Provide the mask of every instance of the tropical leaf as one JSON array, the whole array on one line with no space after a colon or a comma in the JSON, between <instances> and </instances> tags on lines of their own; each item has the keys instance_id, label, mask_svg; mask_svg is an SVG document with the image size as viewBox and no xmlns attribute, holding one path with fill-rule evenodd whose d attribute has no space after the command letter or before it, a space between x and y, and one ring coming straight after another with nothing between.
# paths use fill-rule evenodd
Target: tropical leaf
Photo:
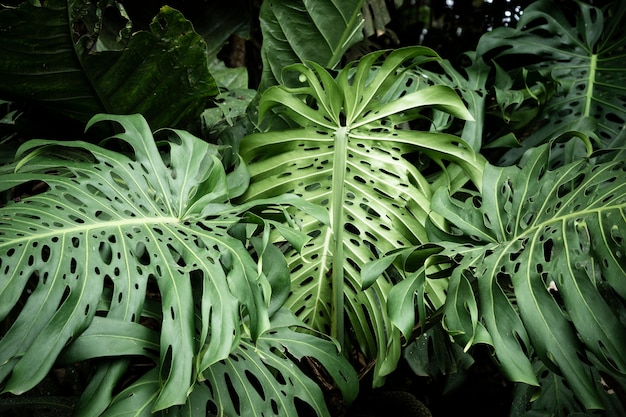
<instances>
[{"instance_id":1,"label":"tropical leaf","mask_svg":"<svg viewBox=\"0 0 626 417\"><path fill-rule=\"evenodd\" d=\"M337 65L348 48L361 39L363 22L360 12L363 0L293 0L271 1L267 0L262 3L260 14L260 20L263 37L262 51L263 73L259 90L263 91L270 86L284 82L282 71L285 66L306 61L314 61L325 67L332 68Z\"/></svg>"},{"instance_id":2,"label":"tropical leaf","mask_svg":"<svg viewBox=\"0 0 626 417\"><path fill-rule=\"evenodd\" d=\"M318 336L296 330L310 330L297 320L290 311L284 309L272 317L272 328L258 338L255 343L244 342L240 343L237 350L232 352L229 358L216 364L203 373L211 394L211 401L219 416L272 416L301 415L297 399L306 404L319 416L329 416L323 393L318 384L298 367L294 365L294 359L302 362L305 358L311 358L324 366L330 378L329 383L334 382L348 405L355 399L358 389L358 378L354 369L338 351L334 342L322 339Z\"/></svg>"},{"instance_id":3,"label":"tropical leaf","mask_svg":"<svg viewBox=\"0 0 626 417\"><path fill-rule=\"evenodd\" d=\"M516 384L513 394L511 417L553 416L558 417L575 416L584 417L598 415L595 411L586 411L580 404L562 376L550 371L540 360L533 363L541 388L524 384ZM617 382L613 378L607 385L602 376L596 368L589 366L588 371L595 380L602 381L604 390L598 392L604 408L604 415L619 417L626 416L626 410L620 398ZM622 388L624 384L623 378L621 382Z\"/></svg>"},{"instance_id":4,"label":"tropical leaf","mask_svg":"<svg viewBox=\"0 0 626 417\"><path fill-rule=\"evenodd\" d=\"M599 381L591 377L586 364L597 361L607 374L623 375L626 370L626 332L622 320L626 295L626 264L623 256L626 243L623 236L626 201L626 167L622 159L599 164L587 158L549 171L550 147L544 144L526 155L520 168L514 166L503 168L487 165L484 172L482 193L471 193L464 199L451 197L442 189L435 193L432 204L433 210L451 222L449 234L433 229L429 235L445 249L436 256L446 255L458 264L451 274L445 313L445 325L461 344L489 343L493 345L498 362L507 376L513 380L533 385L538 383L530 358L536 354L548 368L562 376L580 401L588 409L601 408Z\"/></svg>"},{"instance_id":5,"label":"tropical leaf","mask_svg":"<svg viewBox=\"0 0 626 417\"><path fill-rule=\"evenodd\" d=\"M222 416L297 416L303 404L307 404L319 416L329 416L323 392L318 383L334 384L348 404L355 399L358 389L358 379L355 371L345 358L338 353L337 346L331 340L300 331L307 330L287 309L282 309L272 317L271 327L255 341L244 335L228 356L207 368L193 385L186 403L160 412L156 415L195 416L217 415ZM73 362L114 355L118 356L137 355L152 358L151 352L158 348L158 333L138 324L96 317L86 331L82 333L64 354L62 358ZM152 416L160 385L157 369L148 372L115 397L102 417L125 415L142 416ZM329 379L318 382L302 370L306 368L305 358L310 358L324 367Z\"/></svg>"},{"instance_id":6,"label":"tropical leaf","mask_svg":"<svg viewBox=\"0 0 626 417\"><path fill-rule=\"evenodd\" d=\"M602 148L621 131L626 120L626 80L623 69L626 65L624 46L626 39L626 2L612 2L604 10L580 1L568 3L574 10L564 9L551 0L542 0L533 3L525 9L516 28L498 28L482 36L477 48L477 54L486 60L493 59L503 67L510 71L522 68L539 71L558 84L558 90L545 105L535 121L532 134L524 138L522 150L511 150L503 162L514 163L525 150L551 140L570 130L582 131L597 138L596 146Z\"/></svg>"},{"instance_id":7,"label":"tropical leaf","mask_svg":"<svg viewBox=\"0 0 626 417\"><path fill-rule=\"evenodd\" d=\"M348 65L334 78L316 63L297 64L288 68L301 80L298 86L274 86L262 95L259 110L261 118L272 111L296 125L291 129L254 134L245 138L240 149L242 156L249 164L252 181L242 201L253 200L291 192L328 209L332 221L328 225L309 217L300 218L302 230L312 237L300 253L287 252L292 282L292 293L286 303L307 325L342 340L344 308L363 352L370 358L377 357L375 383L382 383L381 377L394 368L400 352L400 336L386 315L386 298L394 281L388 276L384 279L373 278L367 291L363 291L360 270L364 264L393 249L427 241L424 225L430 209L431 190L428 181L404 155L418 151L443 165L446 159L465 168L466 176L478 184L484 162L457 137L439 133L398 129L399 125L420 117L420 112L435 107L462 118L472 119L453 89L441 85L420 89L416 83L406 86L402 65L412 60L423 62L436 59L436 55L428 48L416 47L367 55L356 66Z\"/></svg>"},{"instance_id":8,"label":"tropical leaf","mask_svg":"<svg viewBox=\"0 0 626 417\"><path fill-rule=\"evenodd\" d=\"M184 125L201 113L207 105L208 99L219 93L210 72L206 43L193 29L192 25L176 10L166 7L156 16L149 31L140 31L122 39L122 43L114 45L107 41L111 36L97 31L98 27L111 27L91 20L108 14L91 10L91 2L51 0L36 6L33 2L23 2L19 7L0 10L0 95L6 99L37 104L85 123L96 113L143 114L154 128Z\"/></svg>"},{"instance_id":9,"label":"tropical leaf","mask_svg":"<svg viewBox=\"0 0 626 417\"><path fill-rule=\"evenodd\" d=\"M3 190L27 181L44 181L49 188L46 192L28 197L0 208L0 318L10 326L0 342L0 379L5 380L4 391L19 394L31 388L43 378L67 344L89 328L97 312L106 313L106 318L129 322L119 326L119 335L128 334L145 313L147 290L158 293L160 329L158 356L159 386L154 404L155 410L186 403L188 390L199 372L228 356L240 339L243 319L252 341L269 328L268 307L274 277L268 277L240 240L229 235L228 229L241 220L246 207L233 208L228 200L244 190L248 179L243 164L227 175L218 158L218 149L182 131L163 131L168 137L162 148L158 149L148 126L141 116L130 116L97 116L89 125L105 121L116 121L123 130L114 138L133 147L132 157L84 142L30 141L19 150L20 161L14 174L6 174L0 179ZM111 346L118 342L108 337Z\"/></svg>"}]
</instances>

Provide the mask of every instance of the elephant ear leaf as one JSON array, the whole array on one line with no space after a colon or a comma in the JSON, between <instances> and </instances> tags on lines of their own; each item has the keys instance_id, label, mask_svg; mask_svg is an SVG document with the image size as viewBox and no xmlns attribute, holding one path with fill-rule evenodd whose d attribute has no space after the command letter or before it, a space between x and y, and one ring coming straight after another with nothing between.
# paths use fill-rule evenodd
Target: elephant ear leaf
<instances>
[{"instance_id":1,"label":"elephant ear leaf","mask_svg":"<svg viewBox=\"0 0 626 417\"><path fill-rule=\"evenodd\" d=\"M452 274L446 305L446 326L464 344L483 341L493 345L500 365L511 378L537 385L528 352L534 352L548 368L559 372L585 408L602 408L599 394L602 390L588 372L586 364L599 362L605 372L621 376L626 370L626 330L620 318L626 313L623 302L614 301L626 299L626 242L624 238L626 201L626 163L621 159L599 164L585 158L549 171L550 147L544 145L525 155L523 168L486 166L482 192L462 200L449 196L444 190L438 191L433 200L433 210L451 221L450 237L444 252L460 262ZM460 234L471 238L459 244L450 243ZM481 308L467 308L476 305L475 299Z\"/></svg>"},{"instance_id":2,"label":"elephant ear leaf","mask_svg":"<svg viewBox=\"0 0 626 417\"><path fill-rule=\"evenodd\" d=\"M283 68L289 65L311 60L329 68L335 67L349 47L361 40L363 21L360 11L363 0L344 0L340 1L326 0L284 0L282 1L263 1L260 12L260 19L263 36L262 59L264 63L260 89L262 91L271 86L285 81L282 72Z\"/></svg>"},{"instance_id":3,"label":"elephant ear leaf","mask_svg":"<svg viewBox=\"0 0 626 417\"><path fill-rule=\"evenodd\" d=\"M165 6L151 23L150 31L140 31L126 38L123 45L112 44L110 34L97 31L98 23L90 21L91 13L86 12L87 3L53 0L39 6L31 2L23 2L19 7L0 10L0 50L3 58L0 62L0 92L5 98L37 104L85 123L96 113L127 114L142 113L154 129L185 124L204 110L208 99L218 94L216 84L209 70L209 63L206 43L193 29L192 25L176 10ZM102 16L110 14L100 11Z\"/></svg>"}]
</instances>

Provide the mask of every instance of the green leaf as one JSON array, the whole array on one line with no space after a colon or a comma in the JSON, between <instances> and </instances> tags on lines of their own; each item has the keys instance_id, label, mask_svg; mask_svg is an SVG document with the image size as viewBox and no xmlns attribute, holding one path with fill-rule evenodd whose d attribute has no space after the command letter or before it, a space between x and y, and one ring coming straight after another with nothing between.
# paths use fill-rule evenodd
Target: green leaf
<instances>
[{"instance_id":1,"label":"green leaf","mask_svg":"<svg viewBox=\"0 0 626 417\"><path fill-rule=\"evenodd\" d=\"M45 181L50 190L0 207L0 319L11 318L10 327L0 342L0 378L6 381L5 392L21 393L33 387L47 373L66 344L88 328L98 308L105 308L107 318L137 323L146 308L147 287L158 288L160 308L159 386L154 407L160 409L184 403L196 373L227 356L237 343L244 318L253 340L269 327L267 305L270 295L270 285L241 241L229 236L227 229L241 220L240 212L229 204L228 176L217 158L218 149L182 131L160 131L167 139L159 150L144 118L136 116L97 116L90 124L112 120L120 125L122 131L113 138L124 142L133 149L132 158L105 148L82 142L30 141L17 152L23 159L16 173L3 176L0 182L12 184L33 180ZM57 155L74 155L66 150L83 152L81 158L60 159ZM100 301L105 286L113 288L105 304Z\"/></svg>"},{"instance_id":2,"label":"green leaf","mask_svg":"<svg viewBox=\"0 0 626 417\"><path fill-rule=\"evenodd\" d=\"M333 383L342 392L344 400L349 404L356 398L358 387L358 378L355 371L345 358L338 352L337 347L333 342L312 334L298 331L302 325L291 313L284 308L273 317L273 327L253 343L243 341L227 359L216 364L203 373L210 392L209 400L217 409L217 415L238 416L297 416L296 398L309 405L317 416L329 416L322 391L318 385L299 368L304 366L304 358L310 358L323 366L332 380L326 382ZM300 367L294 365L292 357L300 361Z\"/></svg>"},{"instance_id":3,"label":"green leaf","mask_svg":"<svg viewBox=\"0 0 626 417\"><path fill-rule=\"evenodd\" d=\"M569 130L578 130L597 138L596 146L601 148L622 130L626 115L623 69L626 63L622 48L626 38L625 26L626 6L624 2L611 2L609 6L603 9L579 1L567 4L574 10L561 8L552 0L542 0L533 3L524 10L516 29L510 28L498 28L482 37L477 48L477 54L487 59L492 57L504 67L512 70L510 62L520 62L524 68L540 71L548 78L555 81L558 87L555 95L545 104L535 122L537 129L522 142L523 149L510 151L505 163L515 162L525 150L554 138ZM526 56L532 56L538 63L529 66Z\"/></svg>"},{"instance_id":4,"label":"green leaf","mask_svg":"<svg viewBox=\"0 0 626 417\"><path fill-rule=\"evenodd\" d=\"M4 98L38 104L86 123L96 113L143 114L154 128L184 124L198 116L206 106L208 99L219 92L210 73L206 43L193 29L192 25L176 10L165 6L152 23L149 31L138 31L116 50L101 50L98 33L76 34L74 28L80 27L84 22L94 18L95 11L88 9L88 2L51 0L40 6L25 1L18 8L8 8L0 11L0 48L3 58L0 64L0 93ZM85 27L95 26L90 22L86 22Z\"/></svg>"},{"instance_id":5,"label":"green leaf","mask_svg":"<svg viewBox=\"0 0 626 417\"><path fill-rule=\"evenodd\" d=\"M285 0L279 1L267 0L262 3L260 14L260 20L263 37L262 51L263 73L259 90L262 91L271 86L286 81L282 73L283 68L291 64L308 61L314 61L327 68L335 67L349 47L362 38L361 28L363 23L360 13L362 0Z\"/></svg>"},{"instance_id":6,"label":"green leaf","mask_svg":"<svg viewBox=\"0 0 626 417\"><path fill-rule=\"evenodd\" d=\"M65 349L59 359L60 363L74 363L98 357L109 357L133 355L146 356L155 360L154 353L159 353L159 336L157 332L137 323L99 317L94 317L88 328Z\"/></svg>"},{"instance_id":7,"label":"green leaf","mask_svg":"<svg viewBox=\"0 0 626 417\"><path fill-rule=\"evenodd\" d=\"M456 375L461 375L474 364L474 360L470 354L463 351L459 345L451 342L448 334L442 327L435 327L425 332L403 350L403 356L414 373L419 376L436 378L441 375L448 375L452 377Z\"/></svg>"},{"instance_id":8,"label":"green leaf","mask_svg":"<svg viewBox=\"0 0 626 417\"><path fill-rule=\"evenodd\" d=\"M154 416L153 411L159 389L159 374L155 368L145 374L131 385L121 392L112 403L110 408L103 413L101 417L145 417Z\"/></svg>"},{"instance_id":9,"label":"green leaf","mask_svg":"<svg viewBox=\"0 0 626 417\"><path fill-rule=\"evenodd\" d=\"M344 310L361 348L367 357L377 357L375 384L381 383L383 369L393 369L400 354L400 335L387 316L386 298L393 283L392 277L378 278L368 272L366 279L367 290L363 291L360 273L364 265L397 248L409 247L428 240L424 226L430 210L431 185L405 155L416 151L441 164L459 164L466 173L465 182L469 177L479 184L484 160L456 136L431 132L399 129L403 123L421 117L420 113L434 107L468 120L471 116L458 96L449 87L433 86L422 89L416 84L403 87L405 66L435 60L437 55L429 48L415 47L366 55L360 62L346 66L335 78L319 65L312 62L292 65L287 70L295 71L300 84L289 87L284 85L271 87L263 94L259 107L260 117L273 113L289 118L295 126L289 130L261 132L247 136L239 148L250 169L252 183L242 198L251 201L291 193L322 207L331 215L329 224L308 216L298 218L301 230L312 238L300 252L290 251L286 254L291 273L292 293L286 303L308 326L342 340Z\"/></svg>"},{"instance_id":10,"label":"green leaf","mask_svg":"<svg viewBox=\"0 0 626 417\"><path fill-rule=\"evenodd\" d=\"M623 160L594 164L592 160L584 159L549 171L550 148L546 145L533 150L522 159L523 168L486 166L482 194L459 200L445 195L445 190L439 190L432 209L451 221L449 241L456 240L455 235L471 236L460 244L446 243L443 253L459 261L452 275L446 308L446 324L462 343L472 344L483 341L492 344L501 367L513 379L533 383L534 373L527 356L533 351L550 369L560 372L585 408L601 408L597 380L592 379L584 364L595 357L608 374L622 375L626 369L626 330L620 319L624 312L624 306L612 302L613 296L626 297L624 250L626 245L623 235L626 204L626 168ZM487 330L490 340L480 336L478 329L483 327ZM477 303L481 308L466 308Z\"/></svg>"}]
</instances>

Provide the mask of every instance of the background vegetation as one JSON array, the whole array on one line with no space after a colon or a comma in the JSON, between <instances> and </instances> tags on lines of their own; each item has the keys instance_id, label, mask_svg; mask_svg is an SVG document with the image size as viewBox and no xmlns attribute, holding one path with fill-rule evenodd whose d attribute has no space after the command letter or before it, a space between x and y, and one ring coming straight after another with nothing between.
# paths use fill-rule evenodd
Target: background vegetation
<instances>
[{"instance_id":1,"label":"background vegetation","mask_svg":"<svg viewBox=\"0 0 626 417\"><path fill-rule=\"evenodd\" d=\"M7 3L0 8L0 144L0 320L0 410L8 415L227 415L373 415L394 411L421 417L454 412L449 404L486 415L626 415L626 281L624 127L626 119L626 3L542 0L525 2L329 1L139 2L46 0Z\"/></svg>"}]
</instances>

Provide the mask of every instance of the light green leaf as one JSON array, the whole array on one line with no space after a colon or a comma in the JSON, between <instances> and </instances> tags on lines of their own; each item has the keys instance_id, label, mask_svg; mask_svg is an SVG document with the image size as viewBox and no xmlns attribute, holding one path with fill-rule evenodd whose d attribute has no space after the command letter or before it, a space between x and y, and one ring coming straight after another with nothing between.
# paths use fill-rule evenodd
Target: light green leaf
<instances>
[{"instance_id":1,"label":"light green leaf","mask_svg":"<svg viewBox=\"0 0 626 417\"><path fill-rule=\"evenodd\" d=\"M144 356L157 360L154 354L159 352L159 336L157 332L137 323L99 317L94 317L88 328L65 349L59 359L60 363L74 363L100 357L112 357L133 355Z\"/></svg>"},{"instance_id":2,"label":"light green leaf","mask_svg":"<svg viewBox=\"0 0 626 417\"><path fill-rule=\"evenodd\" d=\"M430 210L431 191L429 182L404 155L418 151L438 163L461 166L465 172L465 181L472 178L479 187L484 159L475 153L458 137L430 132L399 129L401 124L420 117L420 112L435 107L459 117L471 118L460 98L448 87L433 86L422 89L418 83L403 87L405 67L436 59L436 54L428 48L414 47L385 52L375 52L341 70L335 78L316 63L294 64L287 69L295 72L300 83L271 87L263 94L259 107L260 117L274 112L291 120L296 126L289 130L261 132L247 136L239 148L250 169L251 183L242 201L268 198L286 193L294 194L325 209L330 216L330 224L308 216L298 218L301 230L312 238L300 252L289 251L287 255L292 281L292 293L286 304L308 325L341 341L343 334L344 303L347 318L365 355L378 358L374 384L382 383L383 369L394 369L391 358L399 359L400 334L388 319L386 301L393 282L390 276L378 279L368 273L365 292L360 274L364 265L397 248L409 247L427 240L424 226Z\"/></svg>"},{"instance_id":3,"label":"light green leaf","mask_svg":"<svg viewBox=\"0 0 626 417\"><path fill-rule=\"evenodd\" d=\"M157 370L153 369L145 374L127 388L117 395L111 406L102 414L102 417L150 417L154 416L153 411L155 402L156 402L160 386L159 376ZM163 413L156 413L158 415Z\"/></svg>"},{"instance_id":4,"label":"light green leaf","mask_svg":"<svg viewBox=\"0 0 626 417\"><path fill-rule=\"evenodd\" d=\"M204 372L205 381L211 394L209 400L217 410L217 415L232 416L292 416L299 415L295 400L298 399L309 405L317 416L329 416L322 391L318 385L293 363L292 357L300 361L300 367L306 367L304 358L309 358L316 365L321 364L332 380L325 382L336 385L340 390L347 404L351 403L356 396L358 388L358 378L353 368L339 352L333 342L298 330L302 325L289 311L282 309L273 318L274 326L254 343L243 341L227 359L216 364ZM283 381L276 385L276 380Z\"/></svg>"}]
</instances>

